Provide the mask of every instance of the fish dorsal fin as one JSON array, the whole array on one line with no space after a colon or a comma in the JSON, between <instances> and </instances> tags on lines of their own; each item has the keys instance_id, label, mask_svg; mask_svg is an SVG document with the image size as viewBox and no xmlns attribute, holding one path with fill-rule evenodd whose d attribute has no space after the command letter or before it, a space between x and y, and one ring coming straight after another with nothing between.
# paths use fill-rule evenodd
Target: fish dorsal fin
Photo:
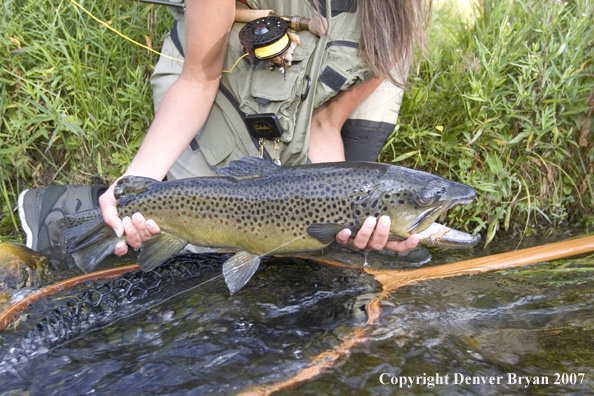
<instances>
[{"instance_id":1,"label":"fish dorsal fin","mask_svg":"<svg viewBox=\"0 0 594 396\"><path fill-rule=\"evenodd\" d=\"M138 265L145 271L149 271L162 264L170 257L176 254L188 244L188 242L166 232L161 232L161 233L144 242L141 249L138 259Z\"/></svg>"},{"instance_id":2,"label":"fish dorsal fin","mask_svg":"<svg viewBox=\"0 0 594 396\"><path fill-rule=\"evenodd\" d=\"M230 162L227 167L221 168L216 171L219 175L225 176L238 181L241 180L246 180L260 178L279 170L279 166L267 160L254 157L244 157L240 159Z\"/></svg>"},{"instance_id":3,"label":"fish dorsal fin","mask_svg":"<svg viewBox=\"0 0 594 396\"><path fill-rule=\"evenodd\" d=\"M346 228L350 229L352 232L352 237L356 236L358 231L356 228L346 225L335 223L325 222L327 223L316 223L310 224L307 228L307 233L321 243L326 244L330 244L335 238L338 233L342 230Z\"/></svg>"},{"instance_id":4,"label":"fish dorsal fin","mask_svg":"<svg viewBox=\"0 0 594 396\"><path fill-rule=\"evenodd\" d=\"M114 190L114 195L117 200L127 195L133 194L137 194L145 191L147 186L154 183L158 183L160 181L150 178L146 177L134 176L123 176L118 182Z\"/></svg>"},{"instance_id":5,"label":"fish dorsal fin","mask_svg":"<svg viewBox=\"0 0 594 396\"><path fill-rule=\"evenodd\" d=\"M242 288L246 284L256 271L260 263L260 256L243 251L237 253L226 261L223 265L223 276L231 294L233 294Z\"/></svg>"}]
</instances>

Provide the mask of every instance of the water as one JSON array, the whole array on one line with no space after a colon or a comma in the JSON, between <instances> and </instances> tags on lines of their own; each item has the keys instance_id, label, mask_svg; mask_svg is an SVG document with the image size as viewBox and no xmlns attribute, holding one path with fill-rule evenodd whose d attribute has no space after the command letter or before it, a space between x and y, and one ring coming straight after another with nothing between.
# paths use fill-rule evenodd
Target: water
<instances>
[{"instance_id":1,"label":"water","mask_svg":"<svg viewBox=\"0 0 594 396\"><path fill-rule=\"evenodd\" d=\"M256 386L288 380L321 353L336 346L356 328L365 328L365 305L381 291L379 283L357 271L325 267L301 259L281 258L264 261L252 280L241 291L230 297L223 279L215 275L162 284L159 292L114 310L99 325L77 333L69 340L53 344L17 364L7 364L8 348L22 341L37 319L68 296L80 294L84 287L55 296L32 307L30 319L20 324L20 330L0 333L0 351L4 351L0 376L0 395L28 393L32 395L136 394L157 395L236 394ZM594 256L586 256L510 270L429 281L400 288L382 302L383 310L379 324L370 328L369 340L356 346L325 373L295 389L277 392L282 395L478 394L592 394L594 382L594 317L593 313ZM485 252L481 247L471 252L431 251L432 259L427 264L427 251L415 252L408 256L369 254L368 261L372 267L416 268L421 265L433 265L513 249L518 241L498 243ZM337 250L329 255L349 260L360 268L365 261L364 255ZM536 378L549 384L526 385L524 377ZM431 386L437 375L444 382L447 374L449 382ZM525 240L525 246L547 242L540 240ZM401 385L402 376L419 383ZM494 384L472 384L473 376L477 382L492 380Z\"/></svg>"}]
</instances>

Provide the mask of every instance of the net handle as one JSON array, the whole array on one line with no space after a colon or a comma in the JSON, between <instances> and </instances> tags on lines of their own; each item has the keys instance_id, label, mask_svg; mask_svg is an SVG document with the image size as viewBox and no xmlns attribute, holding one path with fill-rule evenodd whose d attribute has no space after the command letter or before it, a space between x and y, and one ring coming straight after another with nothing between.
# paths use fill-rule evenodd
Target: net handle
<instances>
[{"instance_id":1,"label":"net handle","mask_svg":"<svg viewBox=\"0 0 594 396\"><path fill-rule=\"evenodd\" d=\"M270 384L258 386L237 395L240 396L266 396L282 390L293 389L305 382L312 380L332 368L340 358L350 356L354 348L358 345L366 342L372 329L378 322L382 311L381 301L400 287L428 280L471 274L516 267L539 263L594 251L594 236L589 236L576 239L560 242L484 257L447 264L410 270L385 270L364 268L364 271L373 276L382 284L383 292L368 304L366 311L368 319L364 327L354 329L352 333L345 335L337 346L318 355L308 365L286 380Z\"/></svg>"}]
</instances>

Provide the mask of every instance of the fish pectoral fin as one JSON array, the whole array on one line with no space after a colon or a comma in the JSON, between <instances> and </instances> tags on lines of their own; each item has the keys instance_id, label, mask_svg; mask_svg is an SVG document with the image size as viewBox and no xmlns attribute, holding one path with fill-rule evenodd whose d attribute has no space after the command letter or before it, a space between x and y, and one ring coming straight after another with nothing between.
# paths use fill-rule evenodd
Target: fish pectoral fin
<instances>
[{"instance_id":1,"label":"fish pectoral fin","mask_svg":"<svg viewBox=\"0 0 594 396\"><path fill-rule=\"evenodd\" d=\"M352 237L354 237L359 230L351 226L335 223L327 222L325 223L316 223L310 224L307 228L307 233L312 237L316 239L320 242L324 244L328 244L332 242L340 231L346 228L352 230Z\"/></svg>"},{"instance_id":2,"label":"fish pectoral fin","mask_svg":"<svg viewBox=\"0 0 594 396\"><path fill-rule=\"evenodd\" d=\"M223 276L231 294L233 294L242 288L246 284L256 271L260 263L260 256L243 251L237 253L226 261L223 265Z\"/></svg>"},{"instance_id":3,"label":"fish pectoral fin","mask_svg":"<svg viewBox=\"0 0 594 396\"><path fill-rule=\"evenodd\" d=\"M138 259L138 265L145 271L149 271L163 263L169 258L177 253L186 246L188 242L166 232L161 232L161 233L144 242L142 246Z\"/></svg>"}]
</instances>

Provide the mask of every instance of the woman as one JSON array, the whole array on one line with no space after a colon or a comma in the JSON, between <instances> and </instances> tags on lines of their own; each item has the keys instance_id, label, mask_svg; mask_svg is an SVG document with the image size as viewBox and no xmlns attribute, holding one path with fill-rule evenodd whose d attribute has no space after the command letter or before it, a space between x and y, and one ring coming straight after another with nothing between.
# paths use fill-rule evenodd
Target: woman
<instances>
[{"instance_id":1,"label":"woman","mask_svg":"<svg viewBox=\"0 0 594 396\"><path fill-rule=\"evenodd\" d=\"M297 164L307 162L333 162L346 160L341 130L352 111L375 91L384 80L401 87L413 58L415 43L422 48L425 36L422 29L430 7L425 8L422 0L399 0L329 1L311 6L308 1L251 1L244 4L259 8L273 8L280 16L295 11L310 17L325 15L328 21L328 33L319 39L306 32L301 32L302 42L296 52L303 51L301 64L287 69L284 81L290 79L290 73L309 73L294 90L301 94L302 103L288 108L300 108L280 121L285 133L293 137L280 143L284 164ZM178 24L185 26L185 48L180 48L185 58L180 75L167 90L162 99L156 98L157 113L137 154L124 175L135 175L161 180L169 173L170 178L177 178L176 171L187 156L208 160L207 168L224 165L234 158L252 154L254 149L223 137L233 136L233 132L219 129L209 133L207 120L230 117L224 100L217 97L220 85L224 88L247 80L241 73L254 79L254 73L261 73L263 90L273 78L279 80L280 73L240 63L236 72L225 76L221 82L223 67L240 57L229 44L237 5L235 0L206 1L188 0L186 6L185 18L178 19ZM344 229L336 237L337 243L356 249L377 250L388 249L403 253L417 246L418 239L414 234L403 242L388 241L390 218L383 216L378 219L371 217L366 220L355 238L350 238L350 230ZM161 231L157 224L137 213L130 218L119 219L113 189L117 180L98 198L105 221L118 236L126 235L128 244L135 248ZM343 37L355 37L359 48L342 60L343 52L337 50L332 56L327 54L329 49ZM259 111L251 91L247 98L238 98L251 113ZM114 253L121 256L127 252L127 243L119 242ZM340 73L341 63L354 61L347 73ZM199 151L188 148L196 139L200 145ZM240 122L229 122L227 129L235 129ZM234 96L246 91L240 87L230 94ZM335 55L340 57L331 64L325 63ZM191 169L195 177L205 174ZM233 151L226 145L238 143ZM303 48L310 48L311 53L305 53Z\"/></svg>"}]
</instances>

